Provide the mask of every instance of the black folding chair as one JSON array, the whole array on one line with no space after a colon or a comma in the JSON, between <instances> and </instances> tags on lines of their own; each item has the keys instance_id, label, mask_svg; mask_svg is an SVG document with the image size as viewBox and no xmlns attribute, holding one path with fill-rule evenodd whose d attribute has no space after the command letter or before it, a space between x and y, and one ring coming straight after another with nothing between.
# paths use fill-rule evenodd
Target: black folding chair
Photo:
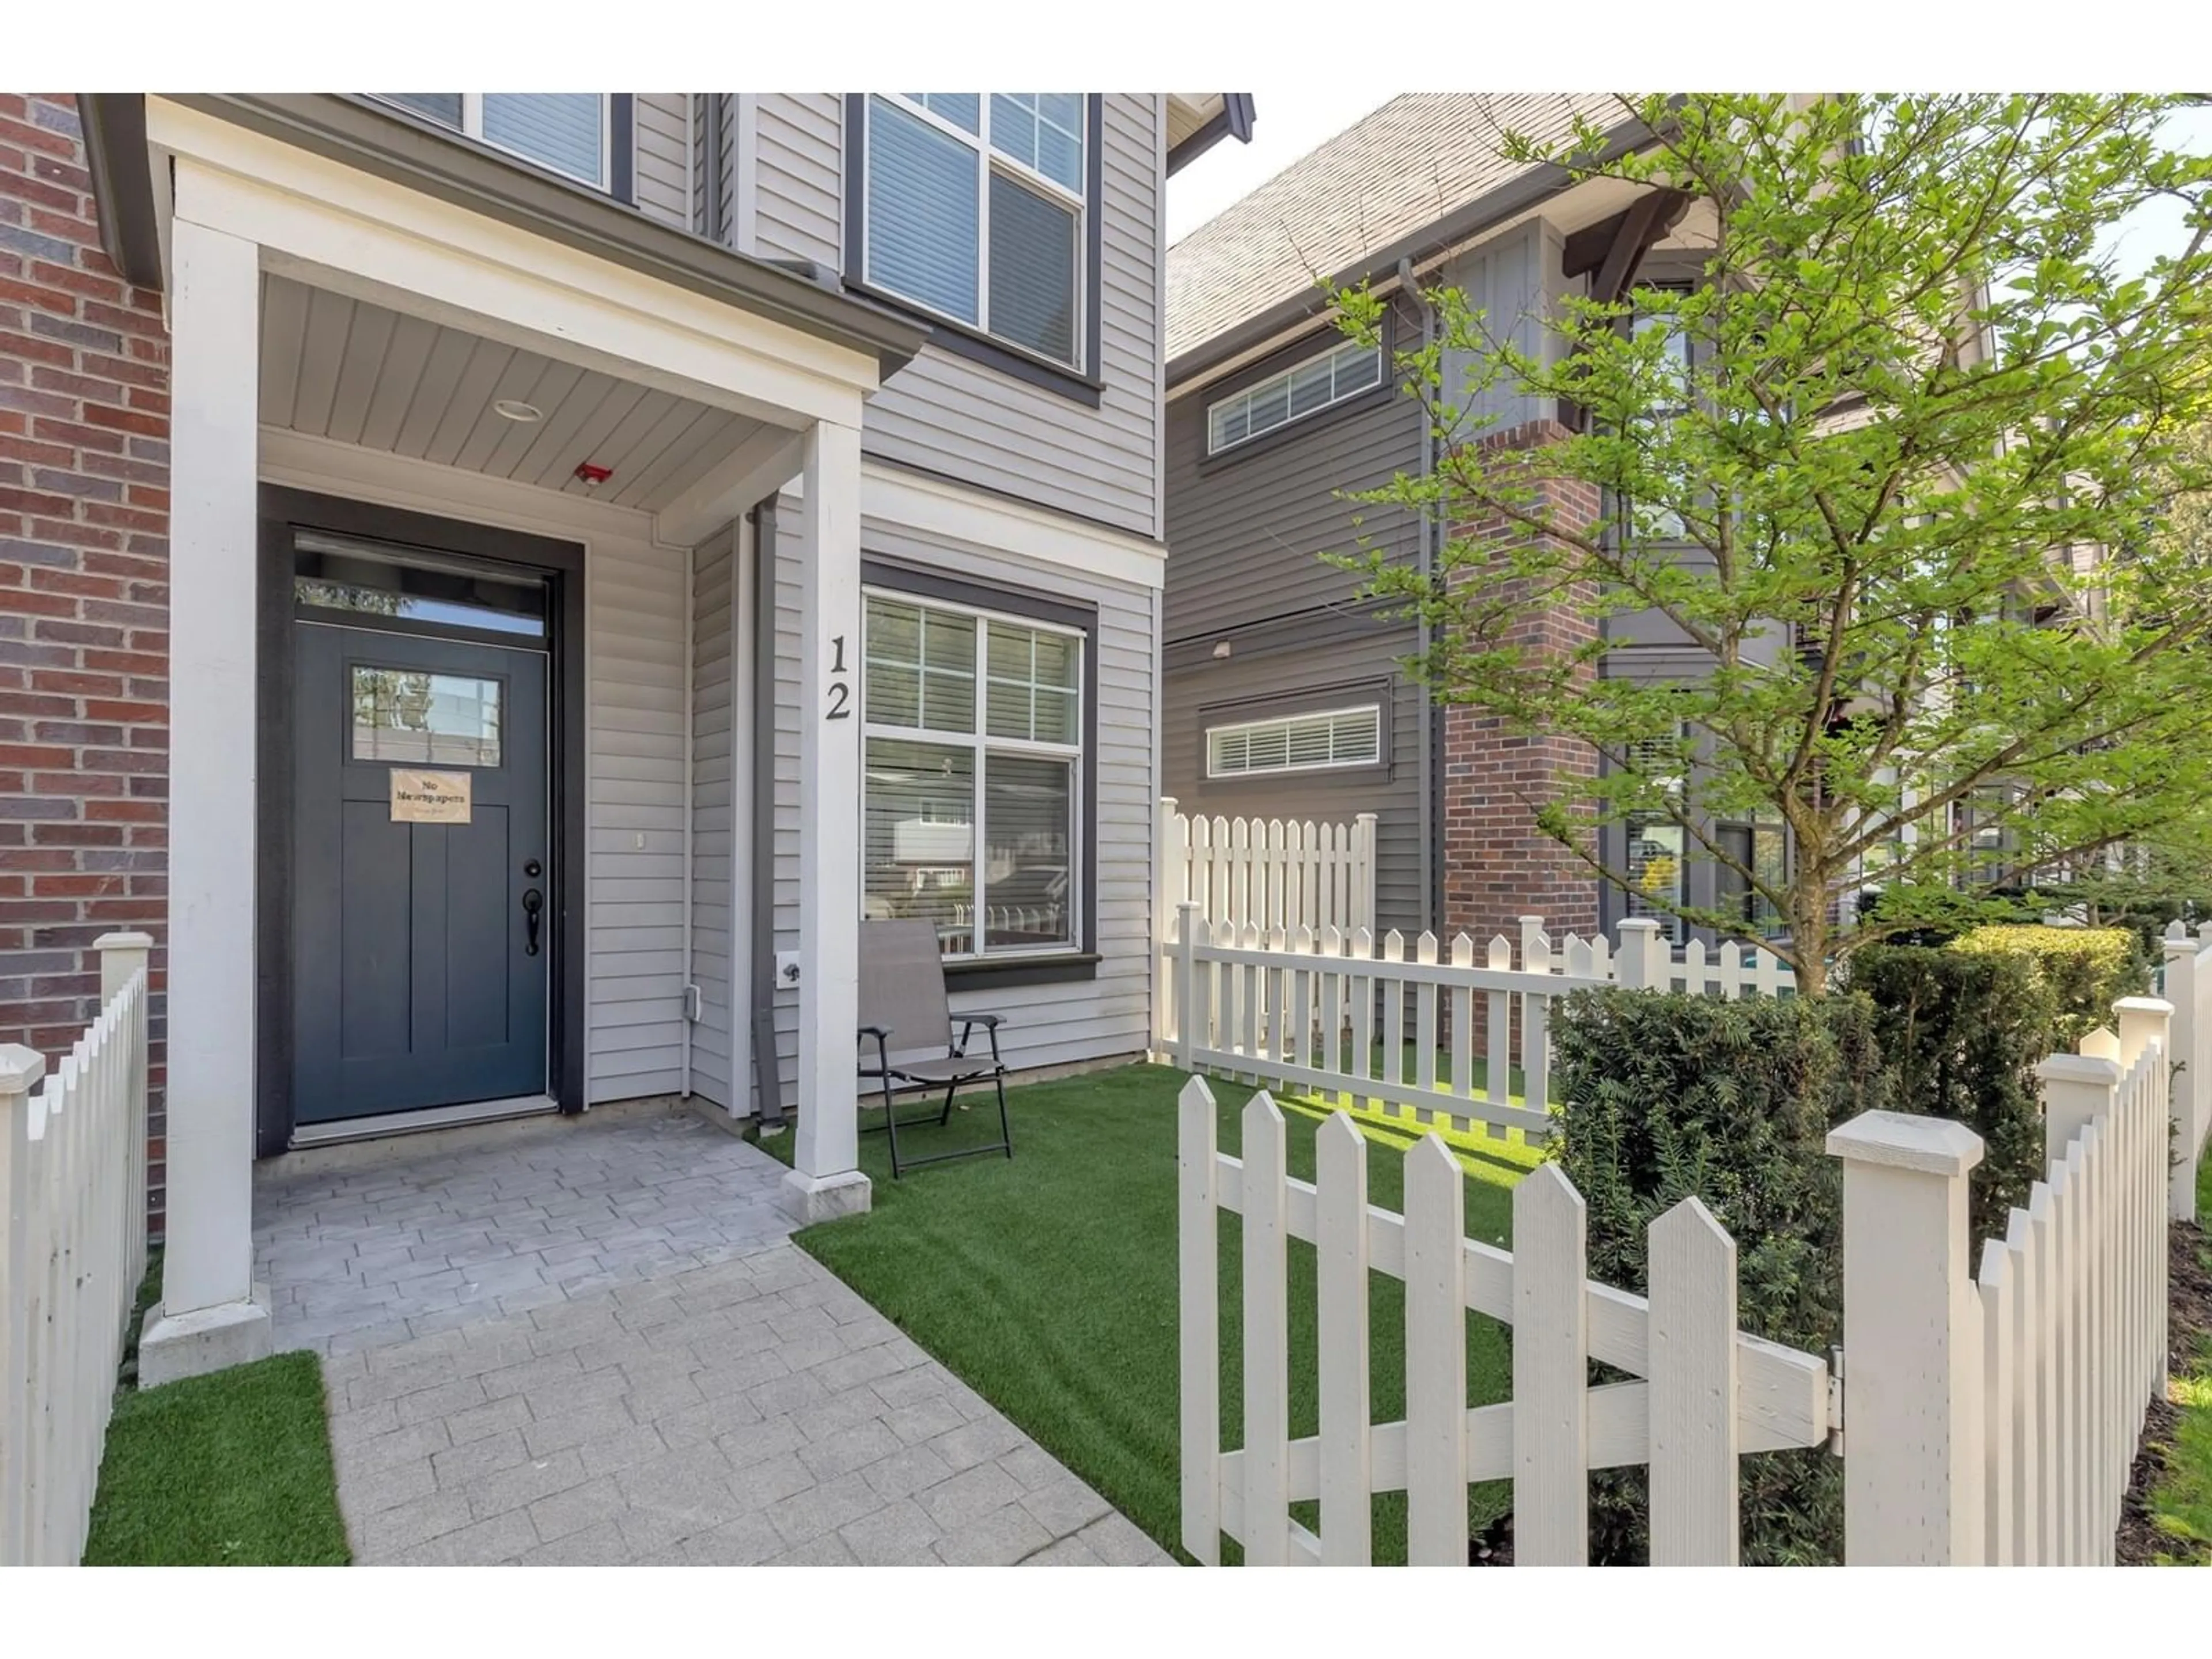
<instances>
[{"instance_id":1,"label":"black folding chair","mask_svg":"<svg viewBox=\"0 0 2212 1659\"><path fill-rule=\"evenodd\" d=\"M959 1037L953 1037L937 927L927 919L865 921L861 924L859 988L860 1080L880 1089L895 1180L905 1169L996 1152L1013 1157L1004 1086L1005 1069L996 1037L1002 1017L982 1013L961 1015ZM926 1126L927 1118L897 1119L895 1092L945 1088L945 1099L935 1124L941 1128L948 1123L958 1088L988 1079L995 1086L1001 1130L1000 1141L902 1159L898 1132ZM978 1026L988 1033L990 1047L988 1059L966 1052ZM865 1048L870 1038L876 1050L872 1065Z\"/></svg>"}]
</instances>

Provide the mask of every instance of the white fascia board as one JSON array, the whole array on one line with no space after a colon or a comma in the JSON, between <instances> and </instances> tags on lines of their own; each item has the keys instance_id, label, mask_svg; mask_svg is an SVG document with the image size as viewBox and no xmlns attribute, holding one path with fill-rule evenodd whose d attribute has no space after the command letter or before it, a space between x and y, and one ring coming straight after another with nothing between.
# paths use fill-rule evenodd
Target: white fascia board
<instances>
[{"instance_id":1,"label":"white fascia board","mask_svg":"<svg viewBox=\"0 0 2212 1659\"><path fill-rule=\"evenodd\" d=\"M155 97L147 100L149 143L175 158L175 215L258 244L264 269L412 314L789 428L821 420L857 425L863 400L880 382L876 359L746 311Z\"/></svg>"}]
</instances>

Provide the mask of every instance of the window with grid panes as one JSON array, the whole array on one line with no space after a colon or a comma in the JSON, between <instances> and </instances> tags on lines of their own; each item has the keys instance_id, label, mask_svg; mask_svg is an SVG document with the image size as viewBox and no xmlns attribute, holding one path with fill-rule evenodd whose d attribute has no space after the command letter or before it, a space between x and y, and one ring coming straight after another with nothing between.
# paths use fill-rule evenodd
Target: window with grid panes
<instances>
[{"instance_id":1,"label":"window with grid panes","mask_svg":"<svg viewBox=\"0 0 2212 1659\"><path fill-rule=\"evenodd\" d=\"M1055 363L1081 368L1085 244L1089 100L1082 94L873 94L862 101L866 160L861 261L864 282Z\"/></svg>"},{"instance_id":2,"label":"window with grid panes","mask_svg":"<svg viewBox=\"0 0 2212 1659\"><path fill-rule=\"evenodd\" d=\"M864 633L864 915L872 918L925 916L935 923L945 954L953 959L1045 952L1074 947L1080 874L1078 808L1083 763L1083 635L1074 629L874 589L866 596Z\"/></svg>"}]
</instances>

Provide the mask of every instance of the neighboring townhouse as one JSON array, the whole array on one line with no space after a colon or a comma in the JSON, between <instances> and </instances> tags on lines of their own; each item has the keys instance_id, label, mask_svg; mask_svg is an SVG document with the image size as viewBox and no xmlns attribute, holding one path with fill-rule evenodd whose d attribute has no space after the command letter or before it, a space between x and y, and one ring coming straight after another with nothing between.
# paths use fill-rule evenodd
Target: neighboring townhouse
<instances>
[{"instance_id":1,"label":"neighboring townhouse","mask_svg":"<svg viewBox=\"0 0 2212 1659\"><path fill-rule=\"evenodd\" d=\"M1610 95L1406 94L1393 100L1176 244L1169 252L1167 525L1163 757L1165 791L1188 811L1211 815L1339 818L1376 811L1376 908L1382 927L1514 936L1519 915L1540 913L1556 933L1609 927L1624 915L1652 915L1679 938L1679 921L1604 883L1537 830L1526 800L1556 795L1558 774L1589 770L1589 753L1565 742L1512 737L1478 710L1437 704L1400 665L1425 644L1418 627L1382 619L1357 598L1358 580L1319 556L1371 545L1417 568L1432 569L1451 527L1342 499L1432 465L1434 441L1421 406L1393 374L1389 353L1431 343L1435 319L1421 292L1455 286L1486 313L1488 327L1534 354L1563 349L1545 319L1568 294L1613 297L1698 280L1713 216L1705 204L1605 179L1572 184L1559 168L1516 167L1498 153L1504 130L1563 141L1581 113L1622 147L1649 140ZM1701 906L1722 902L1715 865L1684 856L1680 826L1656 821L1607 830L1607 862ZM1702 667L1688 641L1649 615L1614 619L1602 672L1679 678ZM1501 452L1538 450L1577 416L1499 386L1485 394L1483 443ZM1389 300L1381 350L1351 343L1335 327L1320 283L1367 283ZM1716 825L1748 859L1783 856L1778 827ZM1590 639L1589 621L1559 611L1529 637L1565 649ZM1559 486L1559 511L1595 525L1603 504L1581 486ZM1468 364L1447 353L1444 392L1461 402Z\"/></svg>"},{"instance_id":2,"label":"neighboring townhouse","mask_svg":"<svg viewBox=\"0 0 2212 1659\"><path fill-rule=\"evenodd\" d=\"M0 97L0 1036L64 1051L98 1000L93 939L121 927L154 933L167 1109L152 1153L168 1226L163 1315L146 1340L167 1376L249 1355L267 1336L250 1280L251 1163L317 1142L662 1095L793 1123L789 1207L807 1217L860 1208L853 1040L861 918L923 915L938 923L956 1008L999 1012L1015 1069L1090 1065L1147 1046L1163 519L1163 191L1167 173L1252 121L1243 94L458 94Z\"/></svg>"}]
</instances>

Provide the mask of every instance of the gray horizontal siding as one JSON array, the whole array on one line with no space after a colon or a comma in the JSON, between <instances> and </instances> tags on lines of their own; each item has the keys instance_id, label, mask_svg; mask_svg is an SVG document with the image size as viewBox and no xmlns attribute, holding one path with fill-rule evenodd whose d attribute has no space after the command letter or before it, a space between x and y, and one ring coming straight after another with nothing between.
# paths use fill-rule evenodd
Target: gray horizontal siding
<instances>
[{"instance_id":1,"label":"gray horizontal siding","mask_svg":"<svg viewBox=\"0 0 2212 1659\"><path fill-rule=\"evenodd\" d=\"M692 1091L727 1108L732 1099L733 1012L732 994L733 701L732 696L732 603L734 562L732 537L725 532L695 557L692 653L693 784L691 817L693 871L691 981L700 988L700 1014L692 1029Z\"/></svg>"},{"instance_id":2,"label":"gray horizontal siding","mask_svg":"<svg viewBox=\"0 0 2212 1659\"><path fill-rule=\"evenodd\" d=\"M763 94L756 99L753 157L756 198L755 249L762 258L816 261L831 270L841 270L843 99L841 94Z\"/></svg>"},{"instance_id":3,"label":"gray horizontal siding","mask_svg":"<svg viewBox=\"0 0 2212 1659\"><path fill-rule=\"evenodd\" d=\"M685 229L691 228L689 161L690 146L689 94L637 94L633 97L634 154L634 182L635 205L649 216Z\"/></svg>"},{"instance_id":4,"label":"gray horizontal siding","mask_svg":"<svg viewBox=\"0 0 2212 1659\"><path fill-rule=\"evenodd\" d=\"M1322 562L1322 553L1359 551L1363 536L1401 561L1416 557L1417 520L1400 509L1356 507L1338 492L1371 489L1419 465L1422 423L1417 401L1389 391L1306 417L1209 462L1205 451L1208 402L1341 343L1341 336L1323 329L1219 385L1185 395L1169 405L1165 489L1169 558L1164 598L1164 635L1172 643L1350 602L1358 585L1357 578Z\"/></svg>"},{"instance_id":5,"label":"gray horizontal siding","mask_svg":"<svg viewBox=\"0 0 2212 1659\"><path fill-rule=\"evenodd\" d=\"M1424 881L1420 856L1419 752L1423 692L1395 663L1416 648L1413 630L1354 618L1331 618L1268 630L1265 636L1240 642L1233 657L1218 661L1203 651L1170 652L1164 678L1162 738L1163 793L1176 797L1181 811L1195 815L1348 822L1359 811L1376 812L1376 896L1378 924L1413 933L1423 926ZM1324 772L1212 781L1206 778L1203 729L1221 706L1254 700L1287 699L1263 712L1279 714L1366 700L1367 685L1355 700L1344 695L1348 684L1389 679L1389 775L1378 778L1370 769L1340 776Z\"/></svg>"},{"instance_id":6,"label":"gray horizontal siding","mask_svg":"<svg viewBox=\"0 0 2212 1659\"><path fill-rule=\"evenodd\" d=\"M1096 408L935 346L927 346L872 399L863 428L867 453L1152 537L1158 533L1160 151L1161 103L1155 94L1109 94L1104 98L1101 239L1099 406ZM757 249L764 256L819 260L835 270L842 266L843 107L839 94L777 95L758 98L754 156Z\"/></svg>"},{"instance_id":7,"label":"gray horizontal siding","mask_svg":"<svg viewBox=\"0 0 2212 1659\"><path fill-rule=\"evenodd\" d=\"M1099 963L1092 980L1055 985L957 993L952 1006L1002 1013L1008 1022L1000 1035L1008 1065L1018 1069L1114 1059L1139 1053L1149 1046L1151 858L1153 833L1153 690L1157 671L1152 596L1148 591L1072 573L1053 574L963 545L927 539L872 519L863 520L863 553L923 565L970 581L1010 585L1097 606L1098 744L1085 762L1094 771L1097 803L1097 839L1089 874L1095 885ZM774 928L777 950L797 949L799 915L799 658L803 520L798 502L786 497L778 514ZM779 991L775 1009L779 1058L788 1103L796 1076L797 993Z\"/></svg>"},{"instance_id":8,"label":"gray horizontal siding","mask_svg":"<svg viewBox=\"0 0 2212 1659\"><path fill-rule=\"evenodd\" d=\"M594 544L586 561L588 848L587 1099L596 1102L673 1091L680 1086L684 960L684 713L683 641L686 599L683 555L628 544Z\"/></svg>"}]
</instances>

